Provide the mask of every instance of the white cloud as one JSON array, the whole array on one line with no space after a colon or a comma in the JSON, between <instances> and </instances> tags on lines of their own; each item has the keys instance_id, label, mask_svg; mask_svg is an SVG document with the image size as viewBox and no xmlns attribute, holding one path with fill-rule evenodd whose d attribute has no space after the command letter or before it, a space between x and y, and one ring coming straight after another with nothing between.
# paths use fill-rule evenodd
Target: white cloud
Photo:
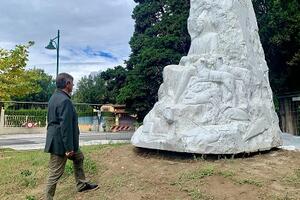
<instances>
[{"instance_id":1,"label":"white cloud","mask_svg":"<svg viewBox=\"0 0 300 200\"><path fill-rule=\"evenodd\" d=\"M106 69L123 63L128 57L130 53L129 40L133 33L134 27L134 23L131 17L135 4L133 0L90 0L88 1L76 0L0 0L0 48L13 48L14 45L26 43L31 40L35 41L35 45L30 48L30 53L28 67L36 67L41 68L51 75L55 75L56 71L56 51L51 51L44 48L48 43L50 38L56 37L57 29L61 30L60 51L60 71L69 72L77 79L92 72ZM88 47L94 52L103 52L102 56L96 53L92 56L83 51ZM105 53L114 57L114 59L108 58Z\"/></svg>"}]
</instances>

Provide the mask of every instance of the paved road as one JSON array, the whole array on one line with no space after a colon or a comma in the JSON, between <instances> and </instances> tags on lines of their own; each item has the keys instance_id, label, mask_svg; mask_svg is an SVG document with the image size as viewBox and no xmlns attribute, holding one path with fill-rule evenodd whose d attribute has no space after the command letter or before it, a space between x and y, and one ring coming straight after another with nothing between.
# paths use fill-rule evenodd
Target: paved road
<instances>
[{"instance_id":1,"label":"paved road","mask_svg":"<svg viewBox=\"0 0 300 200\"><path fill-rule=\"evenodd\" d=\"M300 136L294 136L290 134L284 133L283 134L282 136L283 140L283 146L281 148L288 150L295 150L300 151Z\"/></svg>"},{"instance_id":2,"label":"paved road","mask_svg":"<svg viewBox=\"0 0 300 200\"><path fill-rule=\"evenodd\" d=\"M43 149L45 144L45 134L17 134L13 135L0 135L0 148L11 148L17 150ZM133 134L131 131L127 133L81 133L80 138L80 145L94 145L98 144L119 143L128 143ZM295 150L300 151L300 137L289 134L283 133L283 146L279 147L288 150Z\"/></svg>"},{"instance_id":3,"label":"paved road","mask_svg":"<svg viewBox=\"0 0 300 200\"><path fill-rule=\"evenodd\" d=\"M4 135L0 135L0 148L11 148L17 150L44 149L46 135L44 133L42 134L26 134ZM133 134L132 132L122 132L120 133L81 133L80 136L80 145L94 145L98 144L119 143L125 143L129 142Z\"/></svg>"}]
</instances>

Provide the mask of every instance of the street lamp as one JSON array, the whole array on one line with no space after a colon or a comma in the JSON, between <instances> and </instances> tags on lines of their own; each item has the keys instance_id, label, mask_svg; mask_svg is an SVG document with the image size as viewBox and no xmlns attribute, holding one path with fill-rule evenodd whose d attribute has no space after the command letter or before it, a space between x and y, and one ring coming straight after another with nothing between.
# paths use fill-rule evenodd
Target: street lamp
<instances>
[{"instance_id":1,"label":"street lamp","mask_svg":"<svg viewBox=\"0 0 300 200\"><path fill-rule=\"evenodd\" d=\"M55 38L51 39L50 40L49 44L44 48L51 50L52 50L56 49L57 51L57 63L56 76L58 75L59 71L59 46L60 34L60 30L58 30L57 36ZM57 44L55 41L57 38Z\"/></svg>"}]
</instances>

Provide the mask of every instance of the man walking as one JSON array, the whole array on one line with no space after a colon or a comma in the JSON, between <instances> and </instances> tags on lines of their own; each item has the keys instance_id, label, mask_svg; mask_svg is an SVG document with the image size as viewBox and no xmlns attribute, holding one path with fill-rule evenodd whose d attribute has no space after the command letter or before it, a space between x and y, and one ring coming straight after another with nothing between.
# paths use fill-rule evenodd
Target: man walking
<instances>
[{"instance_id":1,"label":"man walking","mask_svg":"<svg viewBox=\"0 0 300 200\"><path fill-rule=\"evenodd\" d=\"M45 152L50 153L49 170L49 176L46 189L46 200L52 200L54 196L58 180L63 174L67 160L68 159L73 160L74 174L78 193L79 192L95 189L99 186L98 185L89 183L86 180L83 168L83 163L84 157L79 148L79 137L78 118L70 96L73 89L73 77L66 73L60 73L56 79L56 90L50 99L48 105L48 111L47 120L48 124L47 129L47 135L46 139Z\"/></svg>"}]
</instances>

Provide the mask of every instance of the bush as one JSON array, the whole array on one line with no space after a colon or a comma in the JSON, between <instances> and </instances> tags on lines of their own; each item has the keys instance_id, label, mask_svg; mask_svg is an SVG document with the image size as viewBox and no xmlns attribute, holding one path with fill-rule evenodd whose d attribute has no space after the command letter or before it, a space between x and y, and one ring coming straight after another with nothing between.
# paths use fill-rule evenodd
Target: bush
<instances>
[{"instance_id":1,"label":"bush","mask_svg":"<svg viewBox=\"0 0 300 200\"><path fill-rule=\"evenodd\" d=\"M47 110L45 109L22 109L18 110L5 110L5 115L16 115L31 116L35 116L46 117L47 115Z\"/></svg>"}]
</instances>

